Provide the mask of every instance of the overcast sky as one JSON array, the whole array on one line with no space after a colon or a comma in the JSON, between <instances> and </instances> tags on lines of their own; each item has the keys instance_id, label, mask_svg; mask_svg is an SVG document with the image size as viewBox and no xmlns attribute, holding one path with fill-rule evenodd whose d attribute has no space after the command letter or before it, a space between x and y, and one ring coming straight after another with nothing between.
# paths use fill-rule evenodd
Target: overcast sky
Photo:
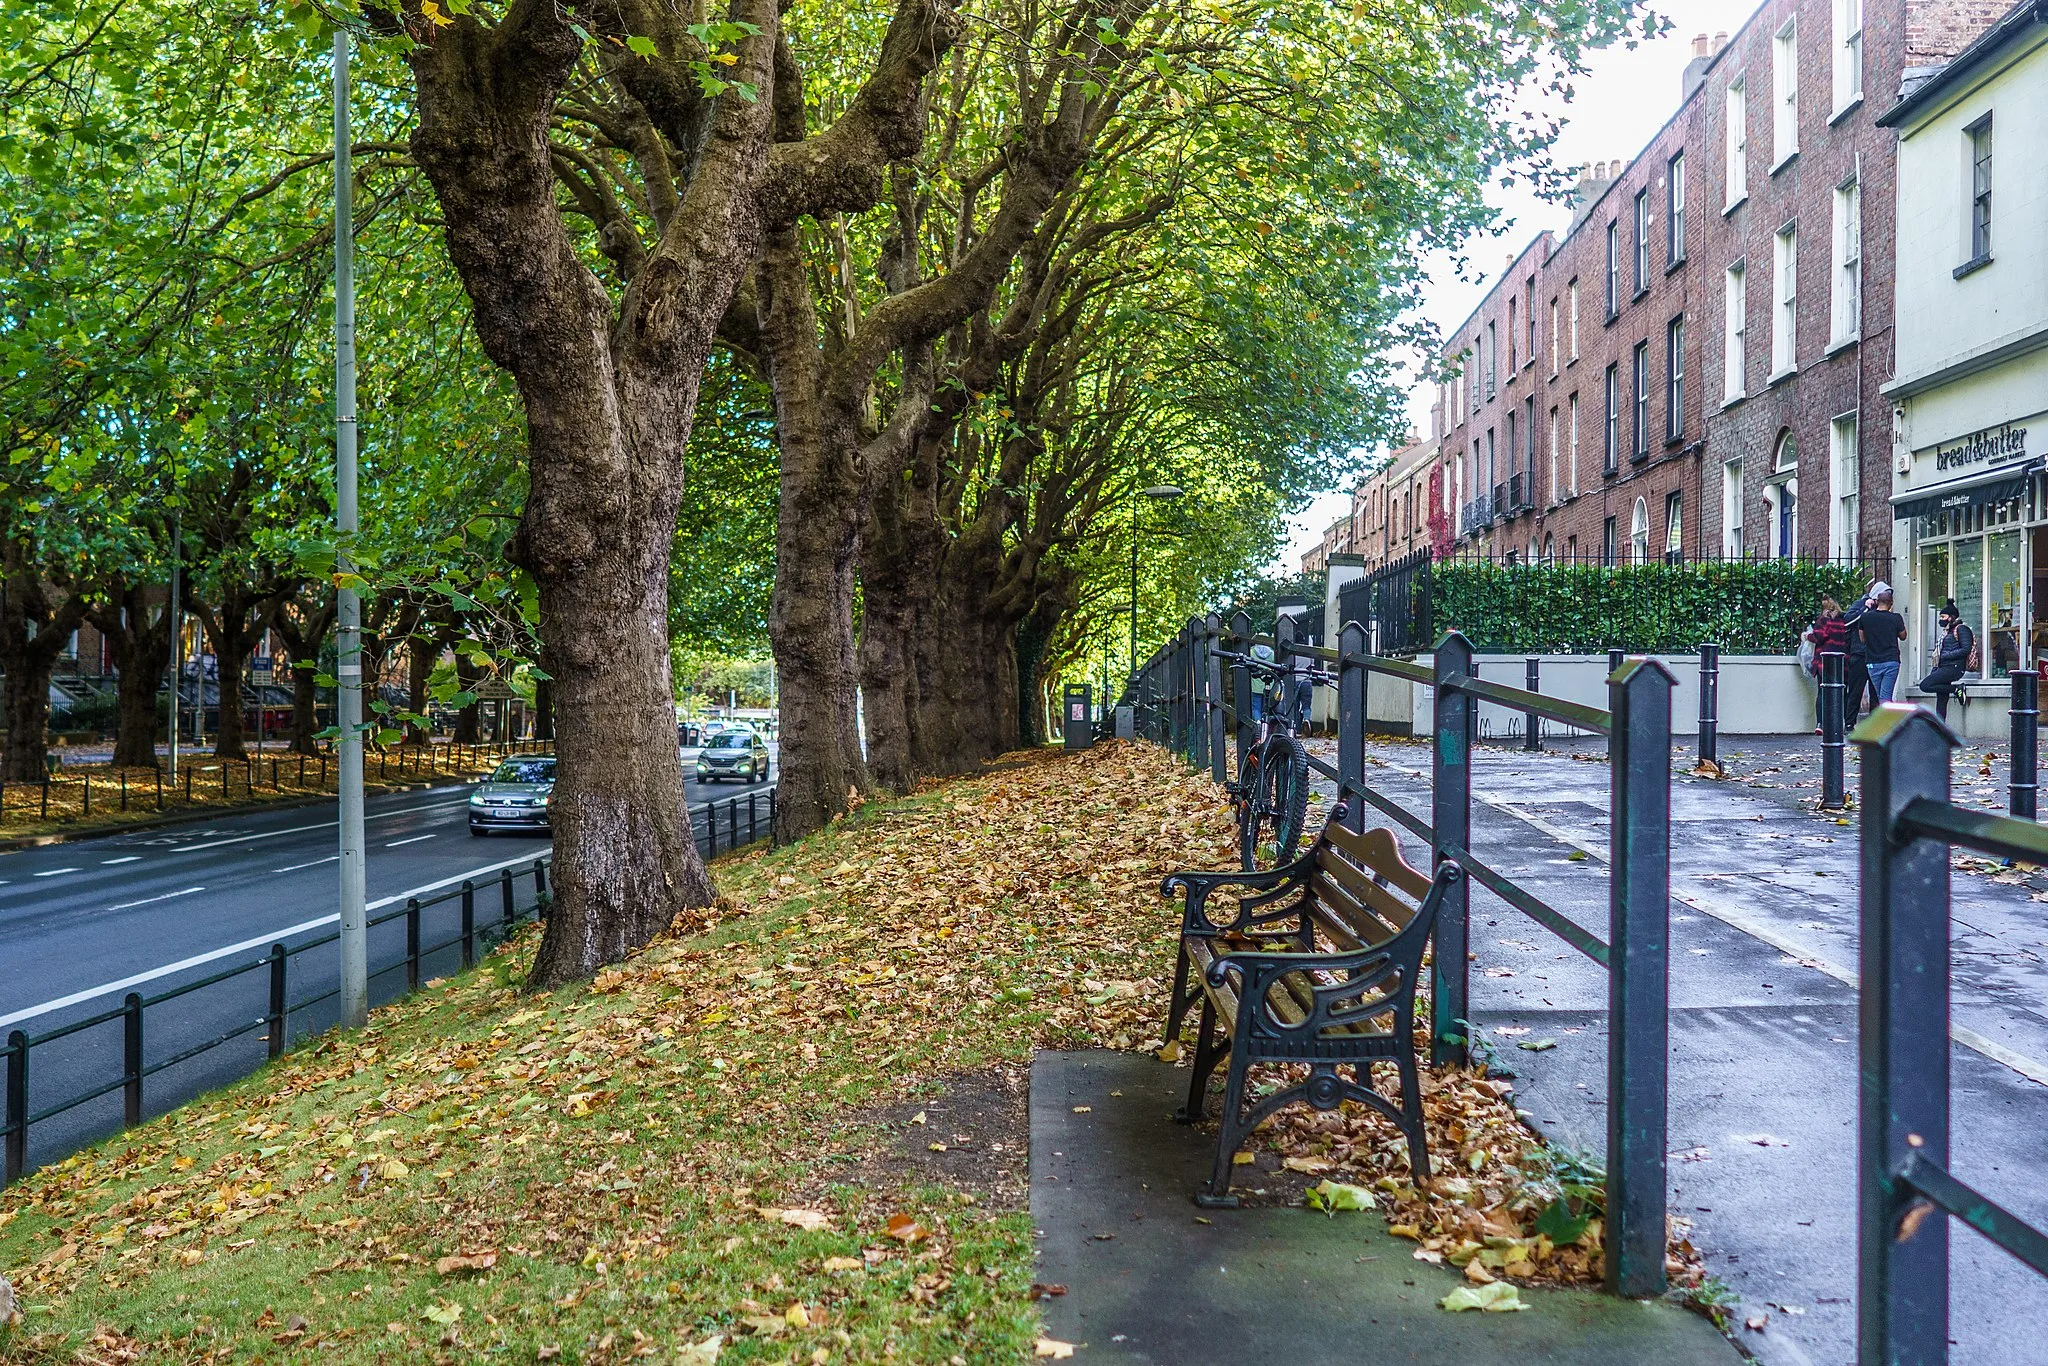
<instances>
[{"instance_id":1,"label":"overcast sky","mask_svg":"<svg viewBox=\"0 0 2048 1366\"><path fill-rule=\"evenodd\" d=\"M1661 0L1654 8L1673 21L1669 35L1628 49L1618 45L1590 56L1590 74L1576 81L1576 99L1557 106L1565 121L1553 155L1560 166L1633 158L1678 107L1683 73L1696 33L1734 32L1756 7L1748 0ZM1447 258L1433 260L1425 312L1442 332L1459 325L1483 299L1509 257L1547 226L1561 235L1570 222L1568 206L1542 202L1523 184L1507 190L1495 185L1488 200L1503 211L1501 234L1490 242L1475 243L1468 256L1474 268L1491 270L1483 279L1459 279ZM1301 553L1318 542L1323 529L1349 511L1347 489L1320 497L1291 522L1288 548L1275 570L1298 570ZM1411 420L1419 431L1427 435L1432 386L1418 386L1410 401Z\"/></svg>"}]
</instances>

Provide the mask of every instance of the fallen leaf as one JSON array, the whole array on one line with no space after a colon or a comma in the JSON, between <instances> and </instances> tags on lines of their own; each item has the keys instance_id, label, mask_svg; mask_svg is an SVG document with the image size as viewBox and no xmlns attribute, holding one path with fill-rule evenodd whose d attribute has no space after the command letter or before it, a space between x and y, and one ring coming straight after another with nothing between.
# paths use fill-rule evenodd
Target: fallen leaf
<instances>
[{"instance_id":1,"label":"fallen leaf","mask_svg":"<svg viewBox=\"0 0 2048 1366\"><path fill-rule=\"evenodd\" d=\"M860 1259L838 1256L825 1258L822 1269L828 1273L862 1270L865 1264Z\"/></svg>"},{"instance_id":2,"label":"fallen leaf","mask_svg":"<svg viewBox=\"0 0 2048 1366\"><path fill-rule=\"evenodd\" d=\"M1748 1317L1744 1323L1745 1328L1753 1332L1763 1332L1769 1319L1769 1314L1759 1314Z\"/></svg>"},{"instance_id":3,"label":"fallen leaf","mask_svg":"<svg viewBox=\"0 0 2048 1366\"><path fill-rule=\"evenodd\" d=\"M808 1231L815 1231L831 1227L831 1217L821 1211L806 1209L793 1208L776 1210L764 1209L761 1213L770 1220Z\"/></svg>"},{"instance_id":4,"label":"fallen leaf","mask_svg":"<svg viewBox=\"0 0 2048 1366\"><path fill-rule=\"evenodd\" d=\"M1540 1040L1521 1041L1515 1046L1523 1051L1538 1052L1554 1049L1557 1045L1555 1039L1538 1039Z\"/></svg>"},{"instance_id":5,"label":"fallen leaf","mask_svg":"<svg viewBox=\"0 0 2048 1366\"><path fill-rule=\"evenodd\" d=\"M1307 1192L1307 1202L1310 1208L1323 1210L1332 1217L1339 1210L1370 1210L1376 1208L1376 1202L1372 1194L1363 1187L1333 1181L1326 1179Z\"/></svg>"},{"instance_id":6,"label":"fallen leaf","mask_svg":"<svg viewBox=\"0 0 2048 1366\"><path fill-rule=\"evenodd\" d=\"M723 1351L725 1341L722 1335L714 1335L698 1343L684 1346L678 1351L676 1358L677 1366L713 1366Z\"/></svg>"},{"instance_id":7,"label":"fallen leaf","mask_svg":"<svg viewBox=\"0 0 2048 1366\"><path fill-rule=\"evenodd\" d=\"M444 1277L466 1272L480 1272L488 1270L494 1266L497 1260L497 1253L483 1253L472 1255L450 1255L439 1258L435 1264L436 1273Z\"/></svg>"},{"instance_id":8,"label":"fallen leaf","mask_svg":"<svg viewBox=\"0 0 2048 1366\"><path fill-rule=\"evenodd\" d=\"M1070 1343L1049 1338L1040 1338L1035 1341L1034 1356L1040 1358L1063 1359L1071 1358L1074 1353L1074 1346Z\"/></svg>"},{"instance_id":9,"label":"fallen leaf","mask_svg":"<svg viewBox=\"0 0 2048 1366\"><path fill-rule=\"evenodd\" d=\"M909 1244L924 1240L930 1236L929 1231L910 1215L899 1212L891 1215L887 1221L885 1232L886 1236L902 1243Z\"/></svg>"},{"instance_id":10,"label":"fallen leaf","mask_svg":"<svg viewBox=\"0 0 2048 1366\"><path fill-rule=\"evenodd\" d=\"M409 1169L404 1162L394 1158L386 1160L378 1169L378 1176L387 1181L397 1181L405 1179L409 1174Z\"/></svg>"},{"instance_id":11,"label":"fallen leaf","mask_svg":"<svg viewBox=\"0 0 2048 1366\"><path fill-rule=\"evenodd\" d=\"M1063 1284L1055 1284L1033 1283L1030 1289L1028 1299L1035 1300L1064 1296L1067 1292L1067 1287Z\"/></svg>"},{"instance_id":12,"label":"fallen leaf","mask_svg":"<svg viewBox=\"0 0 2048 1366\"><path fill-rule=\"evenodd\" d=\"M1489 1284L1460 1286L1454 1289L1440 1301L1440 1307L1451 1312L1478 1310L1486 1312L1506 1312L1523 1310L1530 1307L1520 1301L1517 1286L1505 1281L1493 1281Z\"/></svg>"}]
</instances>

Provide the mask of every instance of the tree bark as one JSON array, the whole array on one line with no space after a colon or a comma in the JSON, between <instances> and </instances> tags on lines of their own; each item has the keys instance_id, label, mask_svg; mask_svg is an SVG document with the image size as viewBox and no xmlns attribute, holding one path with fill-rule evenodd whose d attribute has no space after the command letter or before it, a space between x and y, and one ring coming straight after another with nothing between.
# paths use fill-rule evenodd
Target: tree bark
<instances>
[{"instance_id":1,"label":"tree bark","mask_svg":"<svg viewBox=\"0 0 2048 1366\"><path fill-rule=\"evenodd\" d=\"M56 661L72 633L85 618L89 600L73 586L47 580L32 547L10 536L0 552L0 569L4 569L6 610L0 613L0 670L5 673L7 730L4 766L8 780L28 782L42 781L48 774L47 729L50 685Z\"/></svg>"},{"instance_id":2,"label":"tree bark","mask_svg":"<svg viewBox=\"0 0 2048 1366\"><path fill-rule=\"evenodd\" d=\"M200 617L215 656L219 705L215 757L238 759L245 757L241 692L248 658L278 612L280 598L275 587L250 588L236 582L225 587L218 607L211 607L194 598L191 609ZM200 693L203 702L203 677Z\"/></svg>"},{"instance_id":3,"label":"tree bark","mask_svg":"<svg viewBox=\"0 0 2048 1366\"><path fill-rule=\"evenodd\" d=\"M292 677L293 709L289 753L318 755L318 668L322 645L335 617L334 592L324 586L317 590L316 601L310 605L296 596L281 606L273 624L285 645Z\"/></svg>"},{"instance_id":4,"label":"tree bark","mask_svg":"<svg viewBox=\"0 0 2048 1366\"><path fill-rule=\"evenodd\" d=\"M481 743L480 703L473 700L458 709L453 739L456 743L472 745ZM482 674L467 656L458 651L455 663L456 675L459 691L470 692L481 682Z\"/></svg>"},{"instance_id":5,"label":"tree bark","mask_svg":"<svg viewBox=\"0 0 2048 1366\"><path fill-rule=\"evenodd\" d=\"M165 588L132 582L88 612L89 619L113 645L117 680L117 724L113 764L122 767L154 767L157 762L156 744L162 723L156 703L168 673L173 633Z\"/></svg>"}]
</instances>

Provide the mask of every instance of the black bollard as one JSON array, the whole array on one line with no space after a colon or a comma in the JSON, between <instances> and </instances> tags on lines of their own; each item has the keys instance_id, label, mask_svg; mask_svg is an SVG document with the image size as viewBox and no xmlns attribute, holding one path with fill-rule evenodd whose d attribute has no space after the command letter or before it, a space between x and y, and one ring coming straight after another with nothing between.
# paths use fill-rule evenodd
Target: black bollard
<instances>
[{"instance_id":1,"label":"black bollard","mask_svg":"<svg viewBox=\"0 0 2048 1366\"><path fill-rule=\"evenodd\" d=\"M2038 763L2038 693L2039 675L2030 669L2011 672L2011 734L2009 812L2013 817L2031 820L2037 816Z\"/></svg>"},{"instance_id":2,"label":"black bollard","mask_svg":"<svg viewBox=\"0 0 2048 1366\"><path fill-rule=\"evenodd\" d=\"M1610 675L1619 670L1624 662L1624 650L1618 647L1611 647L1608 651L1608 662Z\"/></svg>"},{"instance_id":3,"label":"black bollard","mask_svg":"<svg viewBox=\"0 0 2048 1366\"><path fill-rule=\"evenodd\" d=\"M1699 761L1701 765L1713 764L1718 768L1718 679L1719 645L1712 643L1702 643L1699 648Z\"/></svg>"},{"instance_id":4,"label":"black bollard","mask_svg":"<svg viewBox=\"0 0 2048 1366\"><path fill-rule=\"evenodd\" d=\"M1818 707L1822 733L1822 787L1821 808L1828 810L1840 810L1846 805L1844 773L1845 668L1846 656L1840 652L1828 651L1820 655L1822 668Z\"/></svg>"},{"instance_id":5,"label":"black bollard","mask_svg":"<svg viewBox=\"0 0 2048 1366\"><path fill-rule=\"evenodd\" d=\"M1526 713L1524 744L1525 751L1537 751L1541 750L1540 733L1540 717L1533 710ZM1540 662L1538 657L1529 657L1526 662L1526 689L1532 693L1540 691Z\"/></svg>"}]
</instances>

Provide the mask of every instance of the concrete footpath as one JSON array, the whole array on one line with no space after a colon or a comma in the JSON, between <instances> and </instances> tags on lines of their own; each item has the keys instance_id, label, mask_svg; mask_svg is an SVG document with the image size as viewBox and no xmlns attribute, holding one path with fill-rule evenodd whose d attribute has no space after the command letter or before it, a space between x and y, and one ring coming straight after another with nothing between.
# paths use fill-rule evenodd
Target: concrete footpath
<instances>
[{"instance_id":1,"label":"concrete footpath","mask_svg":"<svg viewBox=\"0 0 2048 1366\"><path fill-rule=\"evenodd\" d=\"M1689 1220L1710 1271L1740 1295L1741 1346L1769 1364L1847 1366L1854 1362L1857 884L1855 827L1813 810L1814 747L1795 740L1724 744L1730 781L1676 776L1673 789L1670 1146L1672 1212ZM1958 1175L2034 1223L2048 1222L2048 1186L2040 1181L2048 1136L2048 903L2039 881L1959 853L1953 883L1953 1164ZM1475 884L1472 932L1473 1020L1498 1066L1517 1074L1517 1106L1551 1140L1599 1154L1605 1135L1605 973ZM1571 753L1481 749L1473 755L1474 853L1590 930L1606 937L1608 771L1598 745ZM1959 1224L1952 1229L1952 1360L1960 1365L2048 1366L2048 1283ZM1428 749L1419 743L1373 740L1366 777L1378 791L1428 819ZM1982 749L1958 753L1957 801L2002 806L2001 774L1980 775ZM1427 850L1404 835L1407 853L1426 867Z\"/></svg>"},{"instance_id":2,"label":"concrete footpath","mask_svg":"<svg viewBox=\"0 0 2048 1366\"><path fill-rule=\"evenodd\" d=\"M1033 1064L1030 1099L1032 1214L1039 1241L1039 1282L1066 1288L1044 1302L1049 1337L1076 1345L1075 1359L1166 1366L1205 1366L1209 1363L1455 1363L1468 1366L1566 1362L1576 1366L1734 1366L1741 1358L1704 1318L1668 1303L1622 1301L1589 1291L1523 1290L1527 1311L1446 1313L1437 1303L1464 1280L1456 1271L1415 1261L1412 1242L1391 1237L1377 1212L1328 1216L1293 1207L1199 1211L1189 1196L1209 1171L1214 1129L1177 1126L1170 1117L1185 1095L1187 1071L1135 1054L1099 1051L1039 1054Z\"/></svg>"}]
</instances>

